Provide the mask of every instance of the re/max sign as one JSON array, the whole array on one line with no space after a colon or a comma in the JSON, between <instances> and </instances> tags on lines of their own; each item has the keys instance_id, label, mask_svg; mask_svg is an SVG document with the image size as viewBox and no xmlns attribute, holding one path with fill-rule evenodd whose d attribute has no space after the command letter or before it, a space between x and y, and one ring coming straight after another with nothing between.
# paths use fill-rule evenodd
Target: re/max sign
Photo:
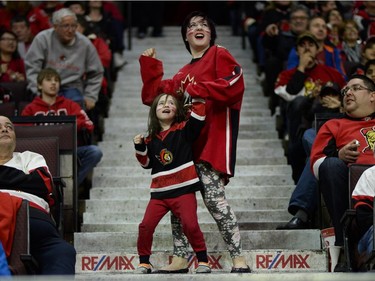
<instances>
[{"instance_id":1,"label":"re/max sign","mask_svg":"<svg viewBox=\"0 0 375 281\"><path fill-rule=\"evenodd\" d=\"M256 255L256 269L284 269L288 268L293 269L310 269L309 260L310 254L303 255L299 254L284 254L278 251L276 255L272 254L260 254Z\"/></svg>"},{"instance_id":2,"label":"re/max sign","mask_svg":"<svg viewBox=\"0 0 375 281\"><path fill-rule=\"evenodd\" d=\"M110 255L104 255L100 256L81 256L81 270L84 271L133 271L137 267L138 261L135 256L131 255L120 255L116 256ZM208 260L213 270L214 269L221 269L223 268L220 263L221 255L217 256L212 255L208 255ZM198 267L198 262L195 256L191 256L188 258L189 262L189 267L194 268ZM171 261L172 257L171 255L168 260Z\"/></svg>"}]
</instances>

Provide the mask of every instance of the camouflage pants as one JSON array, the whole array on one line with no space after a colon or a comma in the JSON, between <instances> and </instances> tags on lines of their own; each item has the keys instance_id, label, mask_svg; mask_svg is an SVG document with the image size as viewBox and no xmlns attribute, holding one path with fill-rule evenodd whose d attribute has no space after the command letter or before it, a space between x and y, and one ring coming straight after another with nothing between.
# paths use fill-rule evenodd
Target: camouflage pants
<instances>
[{"instance_id":1,"label":"camouflage pants","mask_svg":"<svg viewBox=\"0 0 375 281\"><path fill-rule=\"evenodd\" d=\"M226 199L225 194L224 178L218 172L211 168L209 164L201 163L196 165L198 173L204 187L202 192L202 196L205 204L209 212L216 222L220 232L226 244L231 257L234 258L242 255L242 247L239 229L236 217L232 209L229 205ZM188 253L188 242L186 237L183 233L182 227L178 219L171 213L171 221L174 246L174 255L180 257L187 257Z\"/></svg>"}]
</instances>

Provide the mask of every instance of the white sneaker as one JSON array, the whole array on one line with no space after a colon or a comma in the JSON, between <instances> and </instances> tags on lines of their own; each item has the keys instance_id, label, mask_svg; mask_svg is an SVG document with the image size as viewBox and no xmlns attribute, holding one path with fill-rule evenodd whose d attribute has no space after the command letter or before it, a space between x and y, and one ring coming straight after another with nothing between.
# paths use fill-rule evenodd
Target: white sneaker
<instances>
[{"instance_id":1,"label":"white sneaker","mask_svg":"<svg viewBox=\"0 0 375 281\"><path fill-rule=\"evenodd\" d=\"M211 273L211 268L209 264L205 262L199 262L198 266L196 270L197 275L198 274L205 273Z\"/></svg>"}]
</instances>

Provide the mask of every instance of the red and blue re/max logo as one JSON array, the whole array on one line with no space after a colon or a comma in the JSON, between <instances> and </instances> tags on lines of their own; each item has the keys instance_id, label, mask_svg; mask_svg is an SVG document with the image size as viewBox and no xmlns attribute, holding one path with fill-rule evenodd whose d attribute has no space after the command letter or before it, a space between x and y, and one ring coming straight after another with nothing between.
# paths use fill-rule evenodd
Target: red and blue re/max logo
<instances>
[{"instance_id":1,"label":"red and blue re/max logo","mask_svg":"<svg viewBox=\"0 0 375 281\"><path fill-rule=\"evenodd\" d=\"M256 268L259 269L278 269L276 268L282 269L286 268L295 269L310 268L308 261L310 255L290 254L291 255L286 254L282 254L279 250L276 255L270 254L260 254L256 255Z\"/></svg>"},{"instance_id":2,"label":"red and blue re/max logo","mask_svg":"<svg viewBox=\"0 0 375 281\"><path fill-rule=\"evenodd\" d=\"M132 262L135 257L136 256L110 256L104 255L100 257L98 256L83 256L82 259L82 271L91 271L112 270L135 270L135 268L132 263Z\"/></svg>"}]
</instances>

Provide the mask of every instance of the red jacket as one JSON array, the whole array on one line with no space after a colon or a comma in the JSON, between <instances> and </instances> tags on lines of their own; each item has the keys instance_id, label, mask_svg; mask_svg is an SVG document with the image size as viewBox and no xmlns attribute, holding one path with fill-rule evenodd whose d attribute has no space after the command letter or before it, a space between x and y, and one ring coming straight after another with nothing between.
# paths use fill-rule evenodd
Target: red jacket
<instances>
[{"instance_id":1,"label":"red jacket","mask_svg":"<svg viewBox=\"0 0 375 281\"><path fill-rule=\"evenodd\" d=\"M375 164L375 159L373 155L373 151L375 144L375 115L360 119L356 119L348 117L337 119L328 120L320 129L314 141L311 152L311 167L317 179L319 175L319 167L326 157L338 157L338 151L347 144L355 139L359 141L360 145L358 149L360 153L356 162L360 164Z\"/></svg>"},{"instance_id":2,"label":"red jacket","mask_svg":"<svg viewBox=\"0 0 375 281\"><path fill-rule=\"evenodd\" d=\"M233 176L235 167L237 138L239 126L240 112L244 91L244 83L241 66L237 63L228 50L220 46L212 46L206 52L201 59L194 59L188 64L181 68L173 78L162 80L163 76L163 66L161 61L150 57L142 56L140 58L141 72L143 84L142 93L142 100L144 104L150 105L155 97L161 93L170 93L182 98L187 94L194 98L199 97L206 99L206 123L198 139L193 146L194 152L194 159L196 163L202 161L210 163L214 169L228 176Z\"/></svg>"},{"instance_id":3,"label":"red jacket","mask_svg":"<svg viewBox=\"0 0 375 281\"><path fill-rule=\"evenodd\" d=\"M52 116L61 116L72 115L77 117L77 130L80 131L85 128L90 134L94 128L93 122L89 118L84 110L76 103L70 100L60 96L55 100L57 101L52 105L48 104L39 97L35 97L33 101L26 106L22 112L21 116L35 116L39 115Z\"/></svg>"}]
</instances>

